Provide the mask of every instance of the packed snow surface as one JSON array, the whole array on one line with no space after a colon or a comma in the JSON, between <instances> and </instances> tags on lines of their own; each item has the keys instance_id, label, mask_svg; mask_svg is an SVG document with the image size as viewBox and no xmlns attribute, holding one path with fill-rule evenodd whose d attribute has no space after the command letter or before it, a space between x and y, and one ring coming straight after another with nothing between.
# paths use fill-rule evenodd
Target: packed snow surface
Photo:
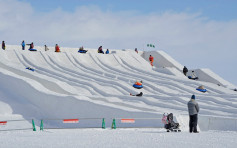
<instances>
[{"instance_id":1,"label":"packed snow surface","mask_svg":"<svg viewBox=\"0 0 237 148\"><path fill-rule=\"evenodd\" d=\"M163 130L157 129L118 129L114 130L106 129L78 129L76 130L52 130L41 132L24 131L4 132L0 132L1 140L1 147L9 147L13 148L16 147L20 148L31 147L53 147L57 148L70 147L85 147L92 148L96 147L111 148L122 148L126 147L133 148L155 148L159 147L170 148L235 148L237 144L237 132L222 132L216 131L202 132L198 134L191 134L186 132L176 133L168 133Z\"/></svg>"},{"instance_id":2,"label":"packed snow surface","mask_svg":"<svg viewBox=\"0 0 237 148\"><path fill-rule=\"evenodd\" d=\"M27 147L31 146L44 147L48 146L53 147L126 147L213 147L233 147L236 145L237 117L237 92L232 90L236 87L230 83L225 81L215 74L207 70L200 70L196 72L201 76L199 80L190 80L182 74L182 65L177 62L162 51L145 53L140 52L138 54L132 50L110 50L110 54L98 54L96 49L91 49L85 54L77 53L78 49L62 47L60 53L55 53L53 47L48 51L44 51L43 47L34 47L38 50L35 53L27 50L22 51L20 46L10 46L4 51L0 49L0 121L7 121L6 125L0 125L1 143L1 147ZM200 134L192 134L188 133L188 121L187 104L192 94L196 94L196 99L200 106L199 121ZM182 133L168 133L162 128L161 117L165 112L174 114L176 122L180 122ZM118 127L146 127L146 129L120 129L110 130L112 119L116 119L116 123ZM157 55L154 60L155 67L151 67L146 56L151 54ZM131 86L138 80L143 82L143 89L136 89ZM64 124L62 119L79 119L79 123ZM135 123L123 124L119 121L123 118L135 119ZM92 127L96 127L101 128L102 118L106 120L106 129L93 129ZM208 90L205 94L195 89L202 85ZM141 92L145 95L141 97L130 96L129 93L136 94ZM37 131L32 132L32 119L34 119ZM42 119L44 122L45 131L39 131ZM77 129L75 128L91 127L90 129ZM34 69L34 71L25 68L28 67ZM70 130L61 128L74 128ZM22 131L14 131L19 128ZM60 128L55 130L49 128Z\"/></svg>"}]
</instances>

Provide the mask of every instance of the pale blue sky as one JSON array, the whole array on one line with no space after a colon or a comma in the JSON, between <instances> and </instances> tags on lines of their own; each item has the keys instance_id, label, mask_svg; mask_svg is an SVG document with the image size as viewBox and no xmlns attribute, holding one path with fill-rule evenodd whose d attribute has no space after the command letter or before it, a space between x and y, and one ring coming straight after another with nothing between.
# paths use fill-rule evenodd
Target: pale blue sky
<instances>
[{"instance_id":1,"label":"pale blue sky","mask_svg":"<svg viewBox=\"0 0 237 148\"><path fill-rule=\"evenodd\" d=\"M111 11L115 12L122 11L129 11L134 10L138 12L143 14L154 13L162 13L168 10L178 12L183 12L192 13L201 12L205 16L211 19L216 20L221 20L228 21L237 18L237 0L19 0L21 1L30 3L34 8L37 12L44 12L51 11L56 8L60 7L65 11L71 12L75 10L76 7L80 6L84 6L95 5L99 7L104 11Z\"/></svg>"}]
</instances>

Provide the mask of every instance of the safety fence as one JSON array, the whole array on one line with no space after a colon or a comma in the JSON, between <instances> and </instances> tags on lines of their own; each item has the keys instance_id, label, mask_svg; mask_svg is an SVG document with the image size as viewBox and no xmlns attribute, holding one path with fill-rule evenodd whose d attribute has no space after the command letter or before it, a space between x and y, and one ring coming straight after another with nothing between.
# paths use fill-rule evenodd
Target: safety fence
<instances>
[{"instance_id":1,"label":"safety fence","mask_svg":"<svg viewBox=\"0 0 237 148\"><path fill-rule=\"evenodd\" d=\"M161 122L161 118L113 118L112 123L112 124L111 128L113 129L120 128L163 128L164 126L165 125Z\"/></svg>"},{"instance_id":2,"label":"safety fence","mask_svg":"<svg viewBox=\"0 0 237 148\"><path fill-rule=\"evenodd\" d=\"M35 124L33 119L26 120L27 119L23 119L19 120L8 120L0 121L0 131L7 131L22 130L31 130L36 131ZM29 121L30 121L32 120L32 124L29 123Z\"/></svg>"},{"instance_id":3,"label":"safety fence","mask_svg":"<svg viewBox=\"0 0 237 148\"><path fill-rule=\"evenodd\" d=\"M164 126L162 122L161 124L161 118L78 118L74 119L42 119L41 122L40 126L40 130L49 129L69 129L74 128L72 129L81 128L100 128L104 129L109 127L110 129L110 124L112 129L121 128L161 128Z\"/></svg>"},{"instance_id":4,"label":"safety fence","mask_svg":"<svg viewBox=\"0 0 237 148\"><path fill-rule=\"evenodd\" d=\"M198 123L199 126L202 131L214 130L231 131L237 131L237 118L220 117L205 116L201 115L203 116L199 116Z\"/></svg>"},{"instance_id":5,"label":"safety fence","mask_svg":"<svg viewBox=\"0 0 237 148\"><path fill-rule=\"evenodd\" d=\"M41 122L40 126L40 130L47 129L67 129L84 128L105 128L105 118L76 118L72 119L42 119Z\"/></svg>"}]
</instances>

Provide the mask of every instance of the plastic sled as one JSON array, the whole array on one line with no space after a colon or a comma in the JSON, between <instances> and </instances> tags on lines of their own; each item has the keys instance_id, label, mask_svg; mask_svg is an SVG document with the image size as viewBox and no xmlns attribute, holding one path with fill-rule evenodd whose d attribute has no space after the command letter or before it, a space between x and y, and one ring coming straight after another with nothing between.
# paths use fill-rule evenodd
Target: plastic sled
<instances>
[{"instance_id":1,"label":"plastic sled","mask_svg":"<svg viewBox=\"0 0 237 148\"><path fill-rule=\"evenodd\" d=\"M201 92L205 92L204 93L208 90L204 89L195 89Z\"/></svg>"},{"instance_id":2,"label":"plastic sled","mask_svg":"<svg viewBox=\"0 0 237 148\"><path fill-rule=\"evenodd\" d=\"M77 52L82 53L86 53L88 51L86 50L80 50Z\"/></svg>"},{"instance_id":3,"label":"plastic sled","mask_svg":"<svg viewBox=\"0 0 237 148\"><path fill-rule=\"evenodd\" d=\"M37 49L29 49L29 51L37 51Z\"/></svg>"},{"instance_id":4,"label":"plastic sled","mask_svg":"<svg viewBox=\"0 0 237 148\"><path fill-rule=\"evenodd\" d=\"M199 78L197 77L193 78L190 76L188 76L189 79L196 80Z\"/></svg>"},{"instance_id":5,"label":"plastic sled","mask_svg":"<svg viewBox=\"0 0 237 148\"><path fill-rule=\"evenodd\" d=\"M30 70L34 72L35 70L33 68L27 67L26 69Z\"/></svg>"},{"instance_id":6,"label":"plastic sled","mask_svg":"<svg viewBox=\"0 0 237 148\"><path fill-rule=\"evenodd\" d=\"M139 89L143 88L143 85L138 85L134 84L133 87Z\"/></svg>"}]
</instances>

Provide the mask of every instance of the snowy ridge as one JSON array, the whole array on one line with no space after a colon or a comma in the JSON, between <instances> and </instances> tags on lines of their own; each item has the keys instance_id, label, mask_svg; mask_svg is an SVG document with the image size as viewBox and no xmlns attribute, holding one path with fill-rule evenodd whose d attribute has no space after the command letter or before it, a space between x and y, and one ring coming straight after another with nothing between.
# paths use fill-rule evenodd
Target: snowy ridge
<instances>
[{"instance_id":1,"label":"snowy ridge","mask_svg":"<svg viewBox=\"0 0 237 148\"><path fill-rule=\"evenodd\" d=\"M17 113L26 119L31 118L35 118L39 120L43 118L60 118L87 117L105 117L109 118L120 117L128 117L132 118L139 117L161 117L164 112L172 112L176 116L183 115L187 115L187 107L186 103L190 100L190 95L195 94L201 108L200 115L207 115L224 117L237 118L237 93L229 88L206 82L189 80L185 77L181 76L166 74L152 69L149 63L143 57L131 50L119 51L121 50L112 50L110 55L98 54L95 49L91 49L85 54L79 54L75 48L61 48L61 53L55 53L51 47L46 53L42 47L36 47L38 52L22 51L19 46L8 46L6 51L0 51L0 76L1 81L0 90L0 107L5 112L0 112L1 116L11 117ZM143 80L144 89L138 90L132 87L133 83L137 80ZM203 85L209 91L205 94L195 90L199 85ZM129 95L129 93L135 94L141 91L144 93L144 97L134 97ZM25 69L27 67L35 68L35 72ZM177 64L176 68L179 69L181 65ZM172 72L182 73L177 70Z\"/></svg>"}]
</instances>

